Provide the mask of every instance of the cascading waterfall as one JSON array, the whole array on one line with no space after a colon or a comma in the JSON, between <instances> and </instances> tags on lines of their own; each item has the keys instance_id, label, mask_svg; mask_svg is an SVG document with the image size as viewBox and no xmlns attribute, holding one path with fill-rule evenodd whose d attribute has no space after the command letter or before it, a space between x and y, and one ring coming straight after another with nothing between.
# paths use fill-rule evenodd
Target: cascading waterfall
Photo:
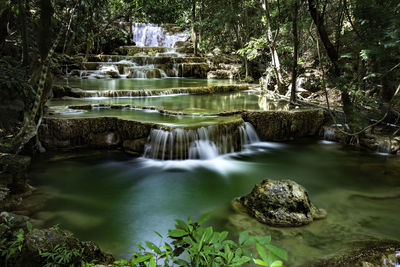
<instances>
[{"instance_id":1,"label":"cascading waterfall","mask_svg":"<svg viewBox=\"0 0 400 267\"><path fill-rule=\"evenodd\" d=\"M138 23L134 23L132 26L133 36L133 40L136 44L136 46L146 46L161 47L165 47L174 48L177 41L187 41L189 38L189 33L186 31L178 33L172 34L164 32L163 28L159 26L152 24Z\"/></svg>"},{"instance_id":2,"label":"cascading waterfall","mask_svg":"<svg viewBox=\"0 0 400 267\"><path fill-rule=\"evenodd\" d=\"M223 154L232 153L239 150L244 146L259 141L258 137L252 125L248 121L240 124L239 123L216 125L212 125L195 129L176 128L172 129L153 129L150 134L148 142L145 148L144 157L156 159L168 160L175 159L210 159L215 158L219 155Z\"/></svg>"}]
</instances>

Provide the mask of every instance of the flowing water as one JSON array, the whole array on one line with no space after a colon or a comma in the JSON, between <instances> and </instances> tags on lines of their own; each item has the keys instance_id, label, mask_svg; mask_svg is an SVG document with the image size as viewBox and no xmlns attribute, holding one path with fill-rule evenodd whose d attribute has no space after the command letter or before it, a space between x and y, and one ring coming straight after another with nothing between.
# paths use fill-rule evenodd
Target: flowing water
<instances>
[{"instance_id":1,"label":"flowing water","mask_svg":"<svg viewBox=\"0 0 400 267\"><path fill-rule=\"evenodd\" d=\"M255 138L242 152L220 155L211 149L204 155L202 160L164 161L147 158L132 158L119 152L85 153L47 156L35 162L30 177L33 183L51 196L43 211L35 216L49 225L57 224L72 231L80 238L98 242L102 248L111 252L118 257L128 257L138 242L149 240L157 244L161 241L152 231L157 231L164 235L173 227L175 218L197 217L206 212L212 212L211 223L219 230L230 230L233 237L246 228L257 234L272 234L273 243L287 249L289 254L288 267L311 259L328 255L348 248L353 241L381 238L400 239L400 217L398 210L400 199L398 195L400 184L398 177L400 163L398 159L387 156L350 151L337 144L307 140L303 142L283 143L258 142ZM327 210L329 216L324 220L316 221L307 226L282 229L264 226L253 220L232 211L229 207L232 199L250 192L255 183L260 182L263 178L282 179L292 179L306 187L314 204Z\"/></svg>"},{"instance_id":2,"label":"flowing water","mask_svg":"<svg viewBox=\"0 0 400 267\"><path fill-rule=\"evenodd\" d=\"M170 88L189 87L195 87L215 85L223 85L232 84L235 82L228 80L210 80L204 79L182 78L151 79L84 79L70 78L56 82L60 85L65 85L69 86L73 88L80 88L86 90L127 90L150 89L155 89L153 88L162 89Z\"/></svg>"}]
</instances>

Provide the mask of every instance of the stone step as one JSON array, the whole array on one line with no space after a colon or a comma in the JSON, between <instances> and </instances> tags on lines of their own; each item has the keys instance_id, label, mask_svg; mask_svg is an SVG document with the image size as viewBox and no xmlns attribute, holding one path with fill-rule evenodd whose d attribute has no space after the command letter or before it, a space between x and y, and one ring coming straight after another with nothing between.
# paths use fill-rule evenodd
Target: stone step
<instances>
[{"instance_id":1,"label":"stone step","mask_svg":"<svg viewBox=\"0 0 400 267\"><path fill-rule=\"evenodd\" d=\"M106 63L115 62L126 63L129 61L136 64L141 65L159 64L178 63L204 63L208 62L208 58L202 57L177 57L165 56L161 57L139 56L134 56L112 55L90 55L87 62L101 62Z\"/></svg>"},{"instance_id":2,"label":"stone step","mask_svg":"<svg viewBox=\"0 0 400 267\"><path fill-rule=\"evenodd\" d=\"M249 90L249 84L244 84L242 85L222 85L199 87L178 88L160 89L147 89L139 90L141 89L133 90L101 90L103 91L90 90L72 89L72 92L79 97L128 97L149 96L160 95L183 94L203 94L222 93L240 91Z\"/></svg>"}]
</instances>

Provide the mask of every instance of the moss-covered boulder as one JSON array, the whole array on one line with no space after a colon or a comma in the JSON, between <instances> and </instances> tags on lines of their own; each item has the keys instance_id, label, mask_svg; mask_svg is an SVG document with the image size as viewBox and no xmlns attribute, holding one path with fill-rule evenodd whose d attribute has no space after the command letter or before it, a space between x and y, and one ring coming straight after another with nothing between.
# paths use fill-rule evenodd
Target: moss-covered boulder
<instances>
[{"instance_id":1,"label":"moss-covered boulder","mask_svg":"<svg viewBox=\"0 0 400 267\"><path fill-rule=\"evenodd\" d=\"M258 220L259 222L273 226L281 226L285 227L306 225L317 219L321 219L326 217L326 210L316 208L311 202L307 192L302 186L291 180L275 180L265 179L260 183L255 185L251 193L246 196L238 198L235 201L241 204L247 213Z\"/></svg>"},{"instance_id":2,"label":"moss-covered boulder","mask_svg":"<svg viewBox=\"0 0 400 267\"><path fill-rule=\"evenodd\" d=\"M82 242L69 233L54 227L52 228L33 231L27 234L22 248L20 257L16 261L15 266L42 266L47 263L48 263L49 259L41 255L40 251L43 252L47 252L56 253L56 248L62 248L57 250L59 255L65 255L63 253L74 252L67 266L73 264L76 266L80 266L81 261L89 262L108 263L112 263L114 260L113 256L104 252L93 242Z\"/></svg>"}]
</instances>

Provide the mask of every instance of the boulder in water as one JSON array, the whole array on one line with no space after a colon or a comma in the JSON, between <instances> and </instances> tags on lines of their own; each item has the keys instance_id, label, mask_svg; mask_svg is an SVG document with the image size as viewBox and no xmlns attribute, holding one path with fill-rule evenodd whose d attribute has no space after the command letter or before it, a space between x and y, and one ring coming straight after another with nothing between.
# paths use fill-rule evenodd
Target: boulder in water
<instances>
[{"instance_id":1,"label":"boulder in water","mask_svg":"<svg viewBox=\"0 0 400 267\"><path fill-rule=\"evenodd\" d=\"M254 187L251 193L246 196L238 198L234 201L241 204L249 215L257 219L259 222L273 226L282 226L286 227L306 225L312 222L313 220L325 218L327 214L325 210L319 209L312 204L305 188L293 181L289 180L275 180L265 179Z\"/></svg>"}]
</instances>

